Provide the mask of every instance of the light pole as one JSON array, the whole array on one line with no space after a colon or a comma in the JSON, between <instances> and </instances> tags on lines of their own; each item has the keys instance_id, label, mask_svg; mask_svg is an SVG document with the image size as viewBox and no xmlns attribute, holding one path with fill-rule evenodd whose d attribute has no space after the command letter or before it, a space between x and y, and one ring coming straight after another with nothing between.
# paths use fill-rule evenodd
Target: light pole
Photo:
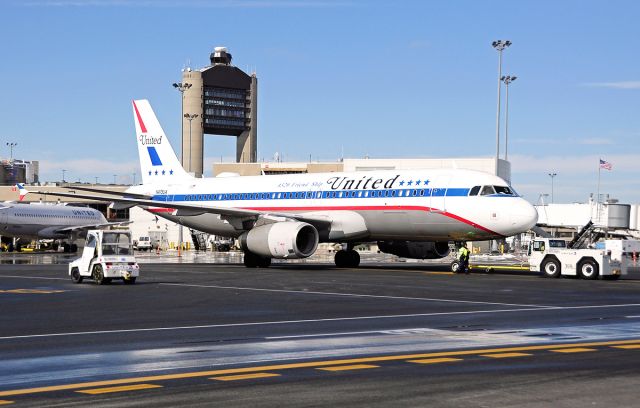
<instances>
[{"instance_id":1,"label":"light pole","mask_svg":"<svg viewBox=\"0 0 640 408\"><path fill-rule=\"evenodd\" d=\"M554 203L554 179L556 175L557 177L557 173L553 172L554 173L548 173L548 174L551 178L551 203Z\"/></svg>"},{"instance_id":2,"label":"light pole","mask_svg":"<svg viewBox=\"0 0 640 408\"><path fill-rule=\"evenodd\" d=\"M192 86L193 85L189 83L185 83L179 82L177 83L172 83L173 87L177 89L181 94L181 113L183 117L184 115L184 92ZM184 167L184 147L182 144L182 140L181 142L181 162ZM181 139L184 131L183 126L183 121L181 118Z\"/></svg>"},{"instance_id":3,"label":"light pole","mask_svg":"<svg viewBox=\"0 0 640 408\"><path fill-rule=\"evenodd\" d=\"M505 84L505 143L505 160L508 160L508 131L509 109L509 87L510 83L516 80L518 78L515 76L511 76L502 76L501 79Z\"/></svg>"},{"instance_id":4,"label":"light pole","mask_svg":"<svg viewBox=\"0 0 640 408\"><path fill-rule=\"evenodd\" d=\"M172 83L173 87L177 89L181 94L181 115L184 116L184 92L192 86L190 83L185 83L179 82L177 83ZM181 250L183 239L183 228L181 222L180 224L179 231L179 235L178 256L181 257ZM184 148L183 144L181 139L181 164L184 166ZM183 134L183 123L184 121L181 116L181 138L182 140Z\"/></svg>"},{"instance_id":5,"label":"light pole","mask_svg":"<svg viewBox=\"0 0 640 408\"><path fill-rule=\"evenodd\" d=\"M498 40L492 42L492 46L497 50L499 55L498 68L498 79L497 102L496 125L496 176L498 172L498 166L500 143L500 116L501 100L502 66L502 53L505 48L509 47L512 43L508 40Z\"/></svg>"},{"instance_id":6,"label":"light pole","mask_svg":"<svg viewBox=\"0 0 640 408\"><path fill-rule=\"evenodd\" d=\"M18 145L16 142L7 142L6 145L10 147L10 161L14 160L13 159L13 148Z\"/></svg>"},{"instance_id":7,"label":"light pole","mask_svg":"<svg viewBox=\"0 0 640 408\"><path fill-rule=\"evenodd\" d=\"M93 178L95 178L95 183L97 186L98 182L99 176L98 178L97 176Z\"/></svg>"},{"instance_id":8,"label":"light pole","mask_svg":"<svg viewBox=\"0 0 640 408\"><path fill-rule=\"evenodd\" d=\"M192 120L198 117L200 115L196 114L192 114L186 113L182 116L185 118L189 121L189 161L188 172L192 172L192 166L191 156L192 148L191 143L192 137L191 139L192 133Z\"/></svg>"},{"instance_id":9,"label":"light pole","mask_svg":"<svg viewBox=\"0 0 640 408\"><path fill-rule=\"evenodd\" d=\"M64 184L65 180L65 174L67 170L63 169L62 170L62 181Z\"/></svg>"},{"instance_id":10,"label":"light pole","mask_svg":"<svg viewBox=\"0 0 640 408\"><path fill-rule=\"evenodd\" d=\"M113 175L114 179L114 184L113 182L114 186L116 184L116 180L117 176L116 174Z\"/></svg>"}]
</instances>

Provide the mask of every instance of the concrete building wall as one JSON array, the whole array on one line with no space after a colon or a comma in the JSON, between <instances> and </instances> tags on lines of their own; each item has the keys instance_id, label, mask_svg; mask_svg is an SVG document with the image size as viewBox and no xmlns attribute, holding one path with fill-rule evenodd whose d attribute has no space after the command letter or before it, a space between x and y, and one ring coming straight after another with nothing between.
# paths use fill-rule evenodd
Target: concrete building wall
<instances>
[{"instance_id":1,"label":"concrete building wall","mask_svg":"<svg viewBox=\"0 0 640 408\"><path fill-rule=\"evenodd\" d=\"M185 90L183 96L182 139L182 161L183 166L187 172L192 173L197 177L202 177L203 171L203 149L204 137L202 121L203 115L203 84L202 75L201 71L184 70L182 80L184 84L190 83L192 86ZM197 115L191 121L183 116L187 114L192 115Z\"/></svg>"},{"instance_id":2,"label":"concrete building wall","mask_svg":"<svg viewBox=\"0 0 640 408\"><path fill-rule=\"evenodd\" d=\"M250 92L248 96L250 109L249 116L249 130L244 131L237 139L236 160L239 163L253 163L257 162L257 97L258 93L257 78L254 72L251 77L251 83Z\"/></svg>"}]
</instances>

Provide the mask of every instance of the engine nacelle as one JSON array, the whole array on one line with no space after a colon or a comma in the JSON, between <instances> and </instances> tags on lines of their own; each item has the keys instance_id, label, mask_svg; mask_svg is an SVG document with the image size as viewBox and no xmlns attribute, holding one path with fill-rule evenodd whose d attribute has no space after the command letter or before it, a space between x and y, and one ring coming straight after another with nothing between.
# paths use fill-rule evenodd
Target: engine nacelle
<instances>
[{"instance_id":1,"label":"engine nacelle","mask_svg":"<svg viewBox=\"0 0 640 408\"><path fill-rule=\"evenodd\" d=\"M409 241L378 241L378 247L380 251L406 258L423 259L437 259L442 258L448 255L450 251L448 242L431 242Z\"/></svg>"},{"instance_id":2,"label":"engine nacelle","mask_svg":"<svg viewBox=\"0 0 640 408\"><path fill-rule=\"evenodd\" d=\"M319 234L315 227L309 224L301 222L296 222L282 221L256 227L238 237L242 248L261 256L271 258L288 258L292 259L309 257L316 251L319 239Z\"/></svg>"}]
</instances>

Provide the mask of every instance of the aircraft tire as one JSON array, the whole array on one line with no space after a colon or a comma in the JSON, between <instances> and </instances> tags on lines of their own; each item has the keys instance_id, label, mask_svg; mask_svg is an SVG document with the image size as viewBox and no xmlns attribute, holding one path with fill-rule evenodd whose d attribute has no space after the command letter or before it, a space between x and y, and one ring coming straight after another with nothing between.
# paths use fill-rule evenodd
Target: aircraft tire
<instances>
[{"instance_id":1,"label":"aircraft tire","mask_svg":"<svg viewBox=\"0 0 640 408\"><path fill-rule=\"evenodd\" d=\"M78 284L82 283L83 279L83 277L80 273L78 268L76 267L71 270L71 279L74 283Z\"/></svg>"},{"instance_id":2,"label":"aircraft tire","mask_svg":"<svg viewBox=\"0 0 640 408\"><path fill-rule=\"evenodd\" d=\"M260 268L266 268L270 267L272 260L271 258L265 257L261 257L258 259L257 266Z\"/></svg>"},{"instance_id":3,"label":"aircraft tire","mask_svg":"<svg viewBox=\"0 0 640 408\"><path fill-rule=\"evenodd\" d=\"M65 243L63 244L62 245L64 254L65 253L69 253L70 251L70 245L66 243Z\"/></svg>"},{"instance_id":4,"label":"aircraft tire","mask_svg":"<svg viewBox=\"0 0 640 408\"><path fill-rule=\"evenodd\" d=\"M349 250L348 252L347 250L348 258L348 267L353 268L358 268L360 263L360 256L358 252L354 250Z\"/></svg>"},{"instance_id":5,"label":"aircraft tire","mask_svg":"<svg viewBox=\"0 0 640 408\"><path fill-rule=\"evenodd\" d=\"M78 246L75 244L71 244L70 247L70 252L73 252L74 253L78 251Z\"/></svg>"},{"instance_id":6,"label":"aircraft tire","mask_svg":"<svg viewBox=\"0 0 640 408\"><path fill-rule=\"evenodd\" d=\"M259 257L252 253L248 251L244 251L244 258L243 260L245 267L250 268L254 268L258 267Z\"/></svg>"},{"instance_id":7,"label":"aircraft tire","mask_svg":"<svg viewBox=\"0 0 640 408\"><path fill-rule=\"evenodd\" d=\"M343 250L338 250L340 251L337 251L334 257L334 261L336 266L340 268L348 267L349 257L347 251Z\"/></svg>"},{"instance_id":8,"label":"aircraft tire","mask_svg":"<svg viewBox=\"0 0 640 408\"><path fill-rule=\"evenodd\" d=\"M104 274L103 269L101 265L94 265L92 276L97 285L102 285L108 283L107 279L104 276Z\"/></svg>"}]
</instances>

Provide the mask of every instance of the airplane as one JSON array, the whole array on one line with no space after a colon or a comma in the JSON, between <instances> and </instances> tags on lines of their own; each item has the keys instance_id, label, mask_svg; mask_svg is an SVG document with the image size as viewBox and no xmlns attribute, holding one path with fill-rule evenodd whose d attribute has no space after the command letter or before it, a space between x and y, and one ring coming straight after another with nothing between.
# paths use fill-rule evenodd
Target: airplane
<instances>
[{"instance_id":1,"label":"airplane","mask_svg":"<svg viewBox=\"0 0 640 408\"><path fill-rule=\"evenodd\" d=\"M13 243L8 245L8 251L21 250L20 240L38 240L42 239L67 240L62 245L64 252L77 252L77 245L73 241L89 229L105 227L122 223L109 223L101 212L93 208L72 206L61 204L23 203L5 202L0 204L0 235L18 238L15 249ZM23 184L17 183L16 188L19 192L19 201L22 201L29 192Z\"/></svg>"},{"instance_id":2,"label":"airplane","mask_svg":"<svg viewBox=\"0 0 640 408\"><path fill-rule=\"evenodd\" d=\"M360 243L377 242L380 251L408 258L435 259L449 255L449 241L486 240L499 239L527 231L537 223L537 212L533 206L517 194L505 180L493 175L472 170L452 169L363 171L303 174L196 178L184 171L148 100L134 100L132 104L143 184L131 187L119 194L91 188L76 188L79 192L46 194L101 200L106 198L87 193L110 194L111 205L121 209L139 206L154 214L194 229L217 235L237 238L244 253L244 264L248 267L268 267L273 259L305 258L312 255L320 242L346 243L346 248L336 252L334 260L337 267L359 267L360 257L354 246Z\"/></svg>"}]
</instances>

